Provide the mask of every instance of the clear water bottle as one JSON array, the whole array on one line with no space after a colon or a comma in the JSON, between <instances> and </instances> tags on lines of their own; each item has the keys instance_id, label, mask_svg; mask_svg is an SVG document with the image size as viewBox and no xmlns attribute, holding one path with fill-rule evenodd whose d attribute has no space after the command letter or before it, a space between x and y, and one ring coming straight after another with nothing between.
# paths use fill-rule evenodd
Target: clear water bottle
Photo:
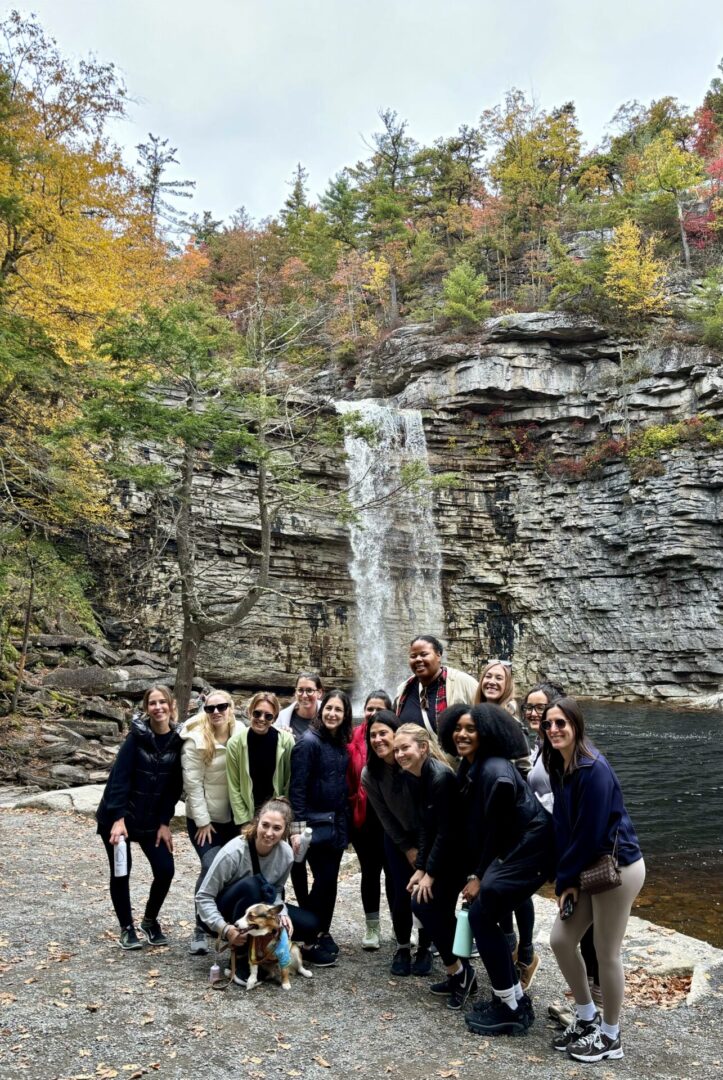
<instances>
[{"instance_id":1,"label":"clear water bottle","mask_svg":"<svg viewBox=\"0 0 723 1080\"><path fill-rule=\"evenodd\" d=\"M221 980L221 969L216 959L210 969L209 978L209 983L213 985Z\"/></svg>"},{"instance_id":2,"label":"clear water bottle","mask_svg":"<svg viewBox=\"0 0 723 1080\"><path fill-rule=\"evenodd\" d=\"M114 855L114 876L120 878L128 875L127 843L125 837L121 837L115 846Z\"/></svg>"},{"instance_id":3,"label":"clear water bottle","mask_svg":"<svg viewBox=\"0 0 723 1080\"><path fill-rule=\"evenodd\" d=\"M307 826L300 835L300 841L298 847L298 849L294 855L294 862L301 863L305 858L311 843L313 833L311 827Z\"/></svg>"}]
</instances>

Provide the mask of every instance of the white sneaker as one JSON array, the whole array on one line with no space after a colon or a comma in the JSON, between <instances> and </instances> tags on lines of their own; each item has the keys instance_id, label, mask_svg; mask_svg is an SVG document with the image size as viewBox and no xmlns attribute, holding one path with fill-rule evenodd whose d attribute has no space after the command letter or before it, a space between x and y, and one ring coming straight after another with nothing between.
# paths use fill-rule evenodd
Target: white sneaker
<instances>
[{"instance_id":1,"label":"white sneaker","mask_svg":"<svg viewBox=\"0 0 723 1080\"><path fill-rule=\"evenodd\" d=\"M378 921L367 921L366 928L362 941L362 948L366 950L378 950L380 947L380 930Z\"/></svg>"}]
</instances>

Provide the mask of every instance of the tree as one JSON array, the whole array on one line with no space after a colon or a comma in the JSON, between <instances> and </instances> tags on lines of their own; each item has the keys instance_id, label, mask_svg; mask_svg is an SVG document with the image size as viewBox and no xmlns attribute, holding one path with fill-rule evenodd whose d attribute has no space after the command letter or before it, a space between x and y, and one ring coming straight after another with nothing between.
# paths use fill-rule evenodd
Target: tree
<instances>
[{"instance_id":1,"label":"tree","mask_svg":"<svg viewBox=\"0 0 723 1080\"><path fill-rule=\"evenodd\" d=\"M443 314L455 324L472 325L479 324L482 320L490 315L492 307L490 302L486 300L487 280L484 274L476 274L472 266L467 262L461 262L449 272L443 281L444 301Z\"/></svg>"},{"instance_id":2,"label":"tree","mask_svg":"<svg viewBox=\"0 0 723 1080\"><path fill-rule=\"evenodd\" d=\"M190 180L169 180L164 178L169 165L178 163L177 148L168 147L168 139L163 140L149 132L147 143L138 144L136 148L139 154L137 164L143 169L139 186L145 212L148 217L154 237L161 235L161 221L176 228L185 227L186 223L169 200L180 198L191 198L195 182Z\"/></svg>"},{"instance_id":3,"label":"tree","mask_svg":"<svg viewBox=\"0 0 723 1080\"><path fill-rule=\"evenodd\" d=\"M695 198L694 188L702 181L704 174L702 161L694 154L689 152L676 143L672 132L664 131L648 145L642 154L637 182L638 191L657 197L669 197L675 207L686 269L690 270L690 250L685 228L685 200Z\"/></svg>"},{"instance_id":4,"label":"tree","mask_svg":"<svg viewBox=\"0 0 723 1080\"><path fill-rule=\"evenodd\" d=\"M614 310L622 320L634 322L645 321L654 315L666 313L667 305L662 286L665 270L664 266L655 256L655 243L653 239L643 240L641 230L633 221L627 219L616 229L615 238L607 249L607 265L604 277L604 282L608 299Z\"/></svg>"}]
</instances>

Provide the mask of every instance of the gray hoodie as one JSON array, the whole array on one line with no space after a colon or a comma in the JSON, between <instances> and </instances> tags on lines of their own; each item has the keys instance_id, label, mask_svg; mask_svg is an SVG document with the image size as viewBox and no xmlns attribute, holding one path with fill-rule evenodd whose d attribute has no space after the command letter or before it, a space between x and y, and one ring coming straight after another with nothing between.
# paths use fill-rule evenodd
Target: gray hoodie
<instances>
[{"instance_id":1,"label":"gray hoodie","mask_svg":"<svg viewBox=\"0 0 723 1080\"><path fill-rule=\"evenodd\" d=\"M216 856L195 896L198 915L210 930L220 934L227 922L218 909L217 898L226 887L232 883L254 874L251 857L246 838L237 837L224 846ZM293 862L292 849L288 843L280 841L267 856L259 855L259 869L269 883L276 888L276 903L283 903L283 890Z\"/></svg>"}]
</instances>

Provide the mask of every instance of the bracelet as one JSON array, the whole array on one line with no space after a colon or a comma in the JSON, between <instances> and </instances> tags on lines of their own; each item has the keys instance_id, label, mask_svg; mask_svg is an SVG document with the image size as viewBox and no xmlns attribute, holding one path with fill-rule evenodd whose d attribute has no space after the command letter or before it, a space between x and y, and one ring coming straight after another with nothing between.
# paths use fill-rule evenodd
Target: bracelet
<instances>
[{"instance_id":1,"label":"bracelet","mask_svg":"<svg viewBox=\"0 0 723 1080\"><path fill-rule=\"evenodd\" d=\"M478 875L474 874L469 874L466 879L467 883L471 882L472 881L479 881L479 879Z\"/></svg>"}]
</instances>

